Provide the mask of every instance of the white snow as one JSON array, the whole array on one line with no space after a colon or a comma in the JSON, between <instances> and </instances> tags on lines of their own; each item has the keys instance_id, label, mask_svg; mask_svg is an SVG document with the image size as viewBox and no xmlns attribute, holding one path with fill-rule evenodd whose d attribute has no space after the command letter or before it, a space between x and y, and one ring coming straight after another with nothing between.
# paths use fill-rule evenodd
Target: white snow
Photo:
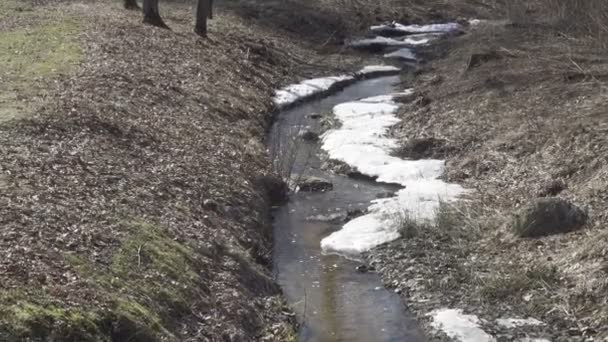
<instances>
[{"instance_id":1,"label":"white snow","mask_svg":"<svg viewBox=\"0 0 608 342\"><path fill-rule=\"evenodd\" d=\"M424 33L420 34L417 34L409 35L401 40L409 46L415 46L426 45L428 44L432 41L444 35L446 33Z\"/></svg>"},{"instance_id":2,"label":"white snow","mask_svg":"<svg viewBox=\"0 0 608 342\"><path fill-rule=\"evenodd\" d=\"M429 44L431 41L435 40L445 34L444 32L434 32L430 33L412 34L404 37L396 38L381 37L367 38L354 41L349 44L351 47L362 48L373 46L392 47L415 47Z\"/></svg>"},{"instance_id":3,"label":"white snow","mask_svg":"<svg viewBox=\"0 0 608 342\"><path fill-rule=\"evenodd\" d=\"M359 75L363 76L375 73L382 72L399 72L401 69L397 67L388 65L369 65L371 66L366 66L356 73Z\"/></svg>"},{"instance_id":4,"label":"white snow","mask_svg":"<svg viewBox=\"0 0 608 342\"><path fill-rule=\"evenodd\" d=\"M523 319L509 318L502 318L496 320L496 323L506 328L514 328L524 326L540 326L545 325L545 323L536 319L532 318Z\"/></svg>"},{"instance_id":5,"label":"white snow","mask_svg":"<svg viewBox=\"0 0 608 342\"><path fill-rule=\"evenodd\" d=\"M368 38L354 41L349 44L349 46L362 48L374 45L389 46L408 46L412 44L403 40L394 39L392 38L382 37L378 36L380 37Z\"/></svg>"},{"instance_id":6,"label":"white snow","mask_svg":"<svg viewBox=\"0 0 608 342\"><path fill-rule=\"evenodd\" d=\"M346 75L318 78L305 80L297 84L290 85L275 91L275 95L273 101L277 107L282 108L304 99L327 91L334 86L354 80L358 76L364 76L375 73L392 72L399 72L401 69L397 67L388 65L371 65L363 68L353 75Z\"/></svg>"},{"instance_id":7,"label":"white snow","mask_svg":"<svg viewBox=\"0 0 608 342\"><path fill-rule=\"evenodd\" d=\"M517 342L550 342L552 341L544 338L534 338L526 337L524 338L518 339Z\"/></svg>"},{"instance_id":8,"label":"white snow","mask_svg":"<svg viewBox=\"0 0 608 342\"><path fill-rule=\"evenodd\" d=\"M427 314L433 318L432 325L434 328L442 331L452 338L462 342L492 342L496 341L492 336L488 334L479 327L480 319L476 316L463 314L462 310L454 309L439 309Z\"/></svg>"},{"instance_id":9,"label":"white snow","mask_svg":"<svg viewBox=\"0 0 608 342\"><path fill-rule=\"evenodd\" d=\"M370 28L372 32L379 32L388 31L396 33L401 33L405 34L412 33L421 33L438 32L442 32L446 33L458 30L462 27L457 23L444 23L440 24L420 25L404 25L394 22L393 23L373 26Z\"/></svg>"},{"instance_id":10,"label":"white snow","mask_svg":"<svg viewBox=\"0 0 608 342\"><path fill-rule=\"evenodd\" d=\"M417 60L416 56L412 50L408 48L402 48L398 50L384 55L385 58L396 58L410 60Z\"/></svg>"},{"instance_id":11,"label":"white snow","mask_svg":"<svg viewBox=\"0 0 608 342\"><path fill-rule=\"evenodd\" d=\"M322 148L328 152L330 158L344 162L354 167L363 174L377 178L377 182L396 183L405 187L392 198L374 200L369 208L368 213L349 222L339 231L332 234L321 241L323 251L344 254L357 254L399 237L399 226L403 218L411 219L420 222L432 220L441 202L452 201L465 191L458 185L445 183L437 178L443 173L445 163L441 160L404 160L390 155L392 150L399 145L395 139L387 137L388 129L400 121L395 115L400 105L395 101L395 97L412 95L412 90L401 93L374 97L337 105L333 110L335 116L341 123L340 128L328 131L323 136Z\"/></svg>"},{"instance_id":12,"label":"white snow","mask_svg":"<svg viewBox=\"0 0 608 342\"><path fill-rule=\"evenodd\" d=\"M399 227L406 218L417 222L432 221L441 201L452 199L461 193L462 189L456 185L446 184L439 180L433 179L429 180L421 179L408 182L405 189L399 191L396 197L391 198L374 200L368 209L369 213L354 219L345 224L342 229L328 236L321 241L322 250L327 253L336 253L348 255L356 255L382 244L400 238ZM432 169L433 165L425 165L421 162L420 165L401 165L396 167L406 167L411 166L413 170L422 169L428 166ZM416 177L415 172L410 172L405 169L407 174Z\"/></svg>"},{"instance_id":13,"label":"white snow","mask_svg":"<svg viewBox=\"0 0 608 342\"><path fill-rule=\"evenodd\" d=\"M284 107L303 99L328 90L333 86L341 83L350 81L354 79L354 76L345 75L340 76L317 78L303 81L297 84L293 84L276 91L273 101L277 107Z\"/></svg>"}]
</instances>

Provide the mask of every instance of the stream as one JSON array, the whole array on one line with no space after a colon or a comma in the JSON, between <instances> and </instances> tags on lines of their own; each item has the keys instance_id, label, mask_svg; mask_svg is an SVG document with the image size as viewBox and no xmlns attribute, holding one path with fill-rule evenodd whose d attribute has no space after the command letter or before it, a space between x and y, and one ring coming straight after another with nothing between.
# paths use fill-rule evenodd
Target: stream
<instances>
[{"instance_id":1,"label":"stream","mask_svg":"<svg viewBox=\"0 0 608 342\"><path fill-rule=\"evenodd\" d=\"M384 288L378 274L360 269L361 263L336 255L324 255L321 250L320 241L343 226L350 214L366 209L375 198L400 190L397 186L378 183L362 179L355 179L331 173L320 168L325 159L317 141L307 142L297 136L305 129L320 133L323 117L331 117L332 108L338 104L363 98L392 93L398 91L399 76L387 76L371 79L361 80L330 96L306 102L281 112L271 130L268 140L273 158L291 170L290 174L319 177L333 183L333 190L324 192L299 192L292 194L288 203L274 210L274 273L300 323L299 341L359 341L364 342L387 341L406 341L413 342L425 340L414 319L407 311L398 295Z\"/></svg>"}]
</instances>

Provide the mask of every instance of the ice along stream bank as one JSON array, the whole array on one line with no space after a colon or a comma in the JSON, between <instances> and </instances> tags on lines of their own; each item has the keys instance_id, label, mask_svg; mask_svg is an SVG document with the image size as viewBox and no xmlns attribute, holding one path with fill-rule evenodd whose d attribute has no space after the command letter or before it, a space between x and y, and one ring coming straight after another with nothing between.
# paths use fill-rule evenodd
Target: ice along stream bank
<instances>
[{"instance_id":1,"label":"ice along stream bank","mask_svg":"<svg viewBox=\"0 0 608 342\"><path fill-rule=\"evenodd\" d=\"M365 272L356 261L359 254L400 237L404 221L423 223L433 221L441 203L457 200L466 190L456 184L449 184L439 179L444 170L444 160L406 160L393 156L392 151L398 147L396 140L390 137L389 129L401 121L396 115L401 102L409 100L414 92L410 89L397 89L398 77L386 77L360 81L365 78L398 72L400 68L383 65L367 67L354 74L312 79L276 91L275 104L283 110L273 128L269 138L270 147L279 168L289 167L288 176L315 177L333 184L319 193L295 192L288 204L275 211L275 271L277 278L302 325L299 336L301 341L421 341L426 340L397 296L383 288L377 275ZM417 61L414 47L428 44L443 35L460 29L460 25L451 23L423 26L393 24L374 26L370 30L380 36L351 42L350 47L385 52L384 57L407 61ZM433 320L432 327L457 341L477 342L494 341L492 337L480 328L480 321L473 315L468 315L457 309L446 308L427 313ZM341 162L369 179L356 179L333 174L321 166L326 158ZM304 131L315 137L322 127L321 121L335 123L318 139L301 140ZM338 92L324 99L318 97Z\"/></svg>"}]
</instances>

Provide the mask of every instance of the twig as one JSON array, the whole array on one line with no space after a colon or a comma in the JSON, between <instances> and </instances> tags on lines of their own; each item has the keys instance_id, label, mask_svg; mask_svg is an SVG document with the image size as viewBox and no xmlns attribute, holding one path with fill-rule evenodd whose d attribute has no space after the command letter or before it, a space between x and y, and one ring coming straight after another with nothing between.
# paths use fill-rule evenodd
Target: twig
<instances>
[{"instance_id":1,"label":"twig","mask_svg":"<svg viewBox=\"0 0 608 342\"><path fill-rule=\"evenodd\" d=\"M334 31L328 38L324 43L319 46L321 48L326 46L335 35L337 32L338 31Z\"/></svg>"},{"instance_id":2,"label":"twig","mask_svg":"<svg viewBox=\"0 0 608 342\"><path fill-rule=\"evenodd\" d=\"M142 267L141 266L141 251L143 247L146 244L144 243L138 246L137 252L138 264L138 268Z\"/></svg>"}]
</instances>

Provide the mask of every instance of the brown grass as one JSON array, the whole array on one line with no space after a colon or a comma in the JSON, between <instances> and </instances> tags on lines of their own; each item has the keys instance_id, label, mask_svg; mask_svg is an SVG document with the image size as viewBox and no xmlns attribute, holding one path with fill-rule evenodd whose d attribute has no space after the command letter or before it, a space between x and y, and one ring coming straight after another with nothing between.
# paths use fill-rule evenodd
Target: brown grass
<instances>
[{"instance_id":1,"label":"brown grass","mask_svg":"<svg viewBox=\"0 0 608 342\"><path fill-rule=\"evenodd\" d=\"M510 1L505 4L505 10L508 18L515 24L528 24L533 21L549 24L554 29L564 35L576 38L590 38L598 45L603 48L608 48L608 2L601 0L540 0L532 1L519 0L515 1Z\"/></svg>"}]
</instances>

